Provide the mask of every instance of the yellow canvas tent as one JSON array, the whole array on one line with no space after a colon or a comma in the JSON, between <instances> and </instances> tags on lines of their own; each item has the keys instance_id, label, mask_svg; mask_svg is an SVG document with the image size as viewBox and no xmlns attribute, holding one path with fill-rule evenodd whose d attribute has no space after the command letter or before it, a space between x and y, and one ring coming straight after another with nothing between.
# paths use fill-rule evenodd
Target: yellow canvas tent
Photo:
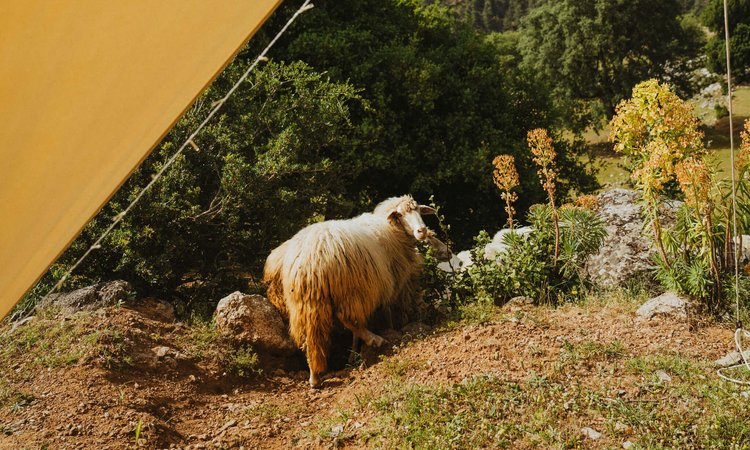
<instances>
[{"instance_id":1,"label":"yellow canvas tent","mask_svg":"<svg viewBox=\"0 0 750 450\"><path fill-rule=\"evenodd\" d=\"M112 2L97 0L56 1L40 0L9 0L0 4L0 318L4 317L120 186L194 100L276 8L281 0L135 0Z\"/></svg>"}]
</instances>

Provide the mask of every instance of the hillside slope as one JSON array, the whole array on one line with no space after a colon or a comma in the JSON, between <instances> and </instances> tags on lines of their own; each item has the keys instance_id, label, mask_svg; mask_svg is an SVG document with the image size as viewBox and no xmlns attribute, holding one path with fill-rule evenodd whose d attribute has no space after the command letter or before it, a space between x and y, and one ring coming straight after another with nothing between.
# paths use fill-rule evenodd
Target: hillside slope
<instances>
[{"instance_id":1,"label":"hillside slope","mask_svg":"<svg viewBox=\"0 0 750 450\"><path fill-rule=\"evenodd\" d=\"M217 342L208 325L188 326L170 321L150 302L61 319L43 315L14 330L5 325L0 334L0 448L192 448L467 448L490 447L523 448L618 448L632 442L638 448L730 448L732 441L750 446L750 414L743 389L718 380L710 364L732 348L732 330L714 323L686 323L668 320L639 322L633 312L638 303L613 293L580 305L554 309L517 304L465 312L464 319L400 344L380 358L365 357L375 362L368 367L344 369L329 376L321 390L309 389L306 371L267 368L262 375L249 374L254 363Z\"/></svg>"}]
</instances>

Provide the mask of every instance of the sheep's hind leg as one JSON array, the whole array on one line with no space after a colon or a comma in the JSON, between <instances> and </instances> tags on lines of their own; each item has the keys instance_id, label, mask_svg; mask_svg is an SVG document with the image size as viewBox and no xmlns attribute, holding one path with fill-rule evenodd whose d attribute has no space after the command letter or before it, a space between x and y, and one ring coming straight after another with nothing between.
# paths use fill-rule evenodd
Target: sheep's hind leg
<instances>
[{"instance_id":1,"label":"sheep's hind leg","mask_svg":"<svg viewBox=\"0 0 750 450\"><path fill-rule=\"evenodd\" d=\"M385 339L373 333L365 328L352 323L340 313L337 313L337 317L343 326L352 332L355 338L358 338L365 342L368 346L377 347L381 346L386 343Z\"/></svg>"}]
</instances>

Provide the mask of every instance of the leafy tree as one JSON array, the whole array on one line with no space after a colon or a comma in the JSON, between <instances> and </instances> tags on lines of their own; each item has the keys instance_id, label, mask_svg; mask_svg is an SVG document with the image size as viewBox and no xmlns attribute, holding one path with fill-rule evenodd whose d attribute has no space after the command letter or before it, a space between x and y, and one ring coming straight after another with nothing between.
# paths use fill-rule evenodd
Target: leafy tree
<instances>
[{"instance_id":1,"label":"leafy tree","mask_svg":"<svg viewBox=\"0 0 750 450\"><path fill-rule=\"evenodd\" d=\"M747 76L750 66L750 0L730 0L728 4L728 13L731 51L732 55L732 76L741 77ZM723 0L710 0L704 11L703 20L708 28L715 33L706 46L707 64L710 70L717 73L726 73L725 38L724 23Z\"/></svg>"},{"instance_id":2,"label":"leafy tree","mask_svg":"<svg viewBox=\"0 0 750 450\"><path fill-rule=\"evenodd\" d=\"M702 13L706 6L709 0L679 0L680 6L682 12L687 13L693 14L698 16Z\"/></svg>"},{"instance_id":3,"label":"leafy tree","mask_svg":"<svg viewBox=\"0 0 750 450\"><path fill-rule=\"evenodd\" d=\"M700 30L693 23L680 21L680 6L677 0L652 1L648 0L563 0L558 2L548 2L530 12L522 21L519 45L524 67L538 74L541 81L546 83L558 99L556 106L566 114L567 124L575 130L580 130L604 117L612 114L617 103L628 95L633 86L640 81L654 77L669 80L684 92L690 88L687 74L689 67L688 61L696 56L702 42Z\"/></svg>"},{"instance_id":4,"label":"leafy tree","mask_svg":"<svg viewBox=\"0 0 750 450\"><path fill-rule=\"evenodd\" d=\"M546 0L467 0L463 1L446 1L445 3L453 8L467 23L484 32L500 32L517 30L521 19L534 7L544 2ZM426 0L425 3L433 3Z\"/></svg>"}]
</instances>

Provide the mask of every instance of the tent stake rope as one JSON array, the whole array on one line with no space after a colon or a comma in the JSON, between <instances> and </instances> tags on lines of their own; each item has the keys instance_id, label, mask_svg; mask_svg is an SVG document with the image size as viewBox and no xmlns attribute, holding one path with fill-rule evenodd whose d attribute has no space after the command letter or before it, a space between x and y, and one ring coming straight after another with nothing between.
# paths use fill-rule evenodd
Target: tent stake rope
<instances>
[{"instance_id":1,"label":"tent stake rope","mask_svg":"<svg viewBox=\"0 0 750 450\"><path fill-rule=\"evenodd\" d=\"M750 381L743 380L727 375L726 372L743 366L750 373L750 366L743 347L743 338L750 338L750 332L744 330L740 317L739 286L739 262L742 237L737 232L737 226L736 177L734 143L733 122L730 45L730 38L728 16L728 0L723 0L726 64L727 97L729 124L731 170L731 192L732 200L733 228L732 233L734 246L735 292L735 344L743 362L717 370L718 376L727 381L743 385L750 385Z\"/></svg>"},{"instance_id":2,"label":"tent stake rope","mask_svg":"<svg viewBox=\"0 0 750 450\"><path fill-rule=\"evenodd\" d=\"M188 146L195 146L193 140L216 114L231 96L255 69L260 63L268 60L266 55L279 39L287 30L299 15L313 8L312 0L305 0L304 2L269 43L237 81L222 98L213 103L213 108L206 117L162 167L124 210L112 218L112 223L87 250L67 271L48 292L44 295L43 300L59 290L77 267L95 250L101 248L101 243L109 234L124 218L140 200L143 196L164 174ZM24 308L15 312L10 316L9 321L14 321L27 315L32 309L30 304Z\"/></svg>"}]
</instances>

